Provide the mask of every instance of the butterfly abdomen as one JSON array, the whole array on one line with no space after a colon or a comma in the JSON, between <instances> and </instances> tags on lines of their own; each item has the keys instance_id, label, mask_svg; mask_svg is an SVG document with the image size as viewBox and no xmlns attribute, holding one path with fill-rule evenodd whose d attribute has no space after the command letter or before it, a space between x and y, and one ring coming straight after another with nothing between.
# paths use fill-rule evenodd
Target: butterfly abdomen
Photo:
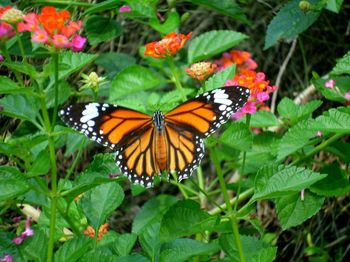
<instances>
[{"instance_id":1,"label":"butterfly abdomen","mask_svg":"<svg viewBox=\"0 0 350 262\"><path fill-rule=\"evenodd\" d=\"M160 129L155 129L154 144L155 142L155 156L156 164L159 169L159 171L167 170L168 168L168 157L167 159L168 154L167 150L168 146L168 143L165 134L164 128Z\"/></svg>"}]
</instances>

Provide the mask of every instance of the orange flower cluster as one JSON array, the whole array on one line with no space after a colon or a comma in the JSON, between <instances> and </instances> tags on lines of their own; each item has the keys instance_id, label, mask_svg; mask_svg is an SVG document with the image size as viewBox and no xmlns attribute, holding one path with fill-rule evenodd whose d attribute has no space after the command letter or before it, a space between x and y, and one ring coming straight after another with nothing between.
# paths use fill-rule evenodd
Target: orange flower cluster
<instances>
[{"instance_id":1,"label":"orange flower cluster","mask_svg":"<svg viewBox=\"0 0 350 262\"><path fill-rule=\"evenodd\" d=\"M76 32L81 29L82 25L82 21L77 21L77 22L70 20L70 15L69 11L65 10L57 11L55 7L48 6L41 9L41 14L31 13L27 14L24 18L24 22L18 23L18 30L21 32L28 31L33 33L32 37L32 41L37 42L44 43L48 45L52 45L58 48L69 48L75 51L81 51L86 43L86 38L82 37Z\"/></svg>"},{"instance_id":2,"label":"orange flower cluster","mask_svg":"<svg viewBox=\"0 0 350 262\"><path fill-rule=\"evenodd\" d=\"M237 86L235 85L243 86L249 88L250 92L250 96L245 106L238 112L233 115L233 119L238 119L242 117L246 114L251 114L255 113L258 109L263 110L269 110L269 107L264 103L270 98L269 94L276 90L278 86L270 86L270 82L265 79L265 74L262 72L256 72L257 64L251 57L251 55L249 52L237 50L232 50L232 51L224 53L220 59L216 63L220 66L219 71L233 64L236 64L236 75L231 79L226 82L226 86Z\"/></svg>"},{"instance_id":3,"label":"orange flower cluster","mask_svg":"<svg viewBox=\"0 0 350 262\"><path fill-rule=\"evenodd\" d=\"M164 58L168 56L172 56L176 54L184 45L187 39L189 39L192 33L191 31L188 35L180 34L176 34L175 31L164 36L163 40L153 42L146 44L146 49L144 54L147 56L151 56L157 58Z\"/></svg>"},{"instance_id":4,"label":"orange flower cluster","mask_svg":"<svg viewBox=\"0 0 350 262\"><path fill-rule=\"evenodd\" d=\"M99 241L103 238L101 237L108 232L108 223L101 225L99 229L98 234L97 240ZM91 237L92 238L96 237L95 236L95 230L90 226L88 226L84 232L84 234Z\"/></svg>"},{"instance_id":5,"label":"orange flower cluster","mask_svg":"<svg viewBox=\"0 0 350 262\"><path fill-rule=\"evenodd\" d=\"M192 64L190 67L185 70L191 77L200 81L202 81L206 79L211 75L214 73L217 68L217 65L210 62L200 62L198 63Z\"/></svg>"}]
</instances>

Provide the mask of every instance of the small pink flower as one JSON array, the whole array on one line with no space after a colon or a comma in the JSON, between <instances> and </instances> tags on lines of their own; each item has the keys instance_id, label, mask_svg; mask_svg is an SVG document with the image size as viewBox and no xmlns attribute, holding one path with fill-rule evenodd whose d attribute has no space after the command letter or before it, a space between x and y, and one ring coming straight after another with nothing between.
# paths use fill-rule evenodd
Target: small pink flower
<instances>
[{"instance_id":1,"label":"small pink flower","mask_svg":"<svg viewBox=\"0 0 350 262\"><path fill-rule=\"evenodd\" d=\"M232 114L231 118L234 120L237 120L243 117L244 117L245 114L241 111L239 111L237 112L233 114Z\"/></svg>"},{"instance_id":2,"label":"small pink flower","mask_svg":"<svg viewBox=\"0 0 350 262\"><path fill-rule=\"evenodd\" d=\"M11 255L7 253L6 252L2 258L0 258L0 262L12 262L13 260Z\"/></svg>"},{"instance_id":3,"label":"small pink flower","mask_svg":"<svg viewBox=\"0 0 350 262\"><path fill-rule=\"evenodd\" d=\"M28 32L33 32L39 29L37 17L37 14L33 13L28 13L28 14L24 16L24 22L21 22L17 24L17 28L19 32L30 31Z\"/></svg>"},{"instance_id":4,"label":"small pink flower","mask_svg":"<svg viewBox=\"0 0 350 262\"><path fill-rule=\"evenodd\" d=\"M350 101L350 91L348 91L348 92L344 94L344 97L345 99Z\"/></svg>"},{"instance_id":5,"label":"small pink flower","mask_svg":"<svg viewBox=\"0 0 350 262\"><path fill-rule=\"evenodd\" d=\"M37 29L39 30L36 30L32 36L32 41L36 42L45 43L46 43L48 39L48 35L46 31L41 29Z\"/></svg>"},{"instance_id":6,"label":"small pink flower","mask_svg":"<svg viewBox=\"0 0 350 262\"><path fill-rule=\"evenodd\" d=\"M264 81L265 79L265 74L262 72L258 72L256 75L256 80L259 81Z\"/></svg>"},{"instance_id":7,"label":"small pink flower","mask_svg":"<svg viewBox=\"0 0 350 262\"><path fill-rule=\"evenodd\" d=\"M259 92L256 97L259 102L263 102L269 100L269 95L265 92Z\"/></svg>"},{"instance_id":8,"label":"small pink flower","mask_svg":"<svg viewBox=\"0 0 350 262\"><path fill-rule=\"evenodd\" d=\"M127 12L131 12L132 11L130 7L126 5L125 5L121 7L120 6L119 11L120 13Z\"/></svg>"},{"instance_id":9,"label":"small pink flower","mask_svg":"<svg viewBox=\"0 0 350 262\"><path fill-rule=\"evenodd\" d=\"M20 245L26 237L32 236L34 235L34 231L30 228L30 219L29 216L26 220L25 225L25 231L21 233L21 235L12 239L12 242L16 244L16 245Z\"/></svg>"},{"instance_id":10,"label":"small pink flower","mask_svg":"<svg viewBox=\"0 0 350 262\"><path fill-rule=\"evenodd\" d=\"M248 114L253 114L255 113L257 109L255 103L251 102L247 102L243 108L241 110L243 113Z\"/></svg>"},{"instance_id":11,"label":"small pink flower","mask_svg":"<svg viewBox=\"0 0 350 262\"><path fill-rule=\"evenodd\" d=\"M57 34L53 36L53 40L52 40L55 47L60 48L65 48L70 47L70 43L67 37L63 35L59 34Z\"/></svg>"},{"instance_id":12,"label":"small pink flower","mask_svg":"<svg viewBox=\"0 0 350 262\"><path fill-rule=\"evenodd\" d=\"M323 135L323 133L322 132L318 130L316 133L317 138L318 137L322 137Z\"/></svg>"},{"instance_id":13,"label":"small pink flower","mask_svg":"<svg viewBox=\"0 0 350 262\"><path fill-rule=\"evenodd\" d=\"M331 88L331 89L335 86L336 82L335 80L331 79L327 80L325 83L325 87L327 88Z\"/></svg>"},{"instance_id":14,"label":"small pink flower","mask_svg":"<svg viewBox=\"0 0 350 262\"><path fill-rule=\"evenodd\" d=\"M0 39L3 38L8 38L12 37L15 33L15 31L14 31L12 26L10 24L3 22L0 21Z\"/></svg>"},{"instance_id":15,"label":"small pink flower","mask_svg":"<svg viewBox=\"0 0 350 262\"><path fill-rule=\"evenodd\" d=\"M19 245L23 242L24 238L21 236L20 236L13 238L12 241L14 244Z\"/></svg>"},{"instance_id":16,"label":"small pink flower","mask_svg":"<svg viewBox=\"0 0 350 262\"><path fill-rule=\"evenodd\" d=\"M4 58L1 54L0 57L0 62L4 61Z\"/></svg>"},{"instance_id":17,"label":"small pink flower","mask_svg":"<svg viewBox=\"0 0 350 262\"><path fill-rule=\"evenodd\" d=\"M230 79L226 81L225 86L234 86L237 84L232 80Z\"/></svg>"},{"instance_id":18,"label":"small pink flower","mask_svg":"<svg viewBox=\"0 0 350 262\"><path fill-rule=\"evenodd\" d=\"M86 42L86 38L78 35L75 35L73 38L71 43L72 47L72 51L76 52L81 51L84 47Z\"/></svg>"},{"instance_id":19,"label":"small pink flower","mask_svg":"<svg viewBox=\"0 0 350 262\"><path fill-rule=\"evenodd\" d=\"M17 217L12 218L12 222L15 223L21 222L20 221L22 217L21 216L17 216Z\"/></svg>"}]
</instances>

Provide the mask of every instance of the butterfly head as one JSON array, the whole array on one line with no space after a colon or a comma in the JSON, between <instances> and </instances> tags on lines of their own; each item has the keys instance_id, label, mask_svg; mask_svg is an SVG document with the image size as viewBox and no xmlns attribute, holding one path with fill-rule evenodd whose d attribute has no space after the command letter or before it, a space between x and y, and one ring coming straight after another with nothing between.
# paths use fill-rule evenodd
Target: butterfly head
<instances>
[{"instance_id":1,"label":"butterfly head","mask_svg":"<svg viewBox=\"0 0 350 262\"><path fill-rule=\"evenodd\" d=\"M159 110L158 110L154 113L153 118L154 125L158 130L163 129L164 125L164 114Z\"/></svg>"}]
</instances>

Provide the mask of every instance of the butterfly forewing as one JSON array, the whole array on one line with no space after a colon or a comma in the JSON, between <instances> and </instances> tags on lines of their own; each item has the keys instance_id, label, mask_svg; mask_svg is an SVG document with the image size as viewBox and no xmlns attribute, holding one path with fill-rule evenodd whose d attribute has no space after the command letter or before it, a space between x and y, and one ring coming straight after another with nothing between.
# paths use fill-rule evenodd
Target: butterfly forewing
<instances>
[{"instance_id":1,"label":"butterfly forewing","mask_svg":"<svg viewBox=\"0 0 350 262\"><path fill-rule=\"evenodd\" d=\"M165 115L166 121L171 122L195 133L201 137L206 137L215 131L230 118L232 114L238 111L247 101L250 94L249 89L243 87L230 86L213 90L200 95L180 105Z\"/></svg>"}]
</instances>

